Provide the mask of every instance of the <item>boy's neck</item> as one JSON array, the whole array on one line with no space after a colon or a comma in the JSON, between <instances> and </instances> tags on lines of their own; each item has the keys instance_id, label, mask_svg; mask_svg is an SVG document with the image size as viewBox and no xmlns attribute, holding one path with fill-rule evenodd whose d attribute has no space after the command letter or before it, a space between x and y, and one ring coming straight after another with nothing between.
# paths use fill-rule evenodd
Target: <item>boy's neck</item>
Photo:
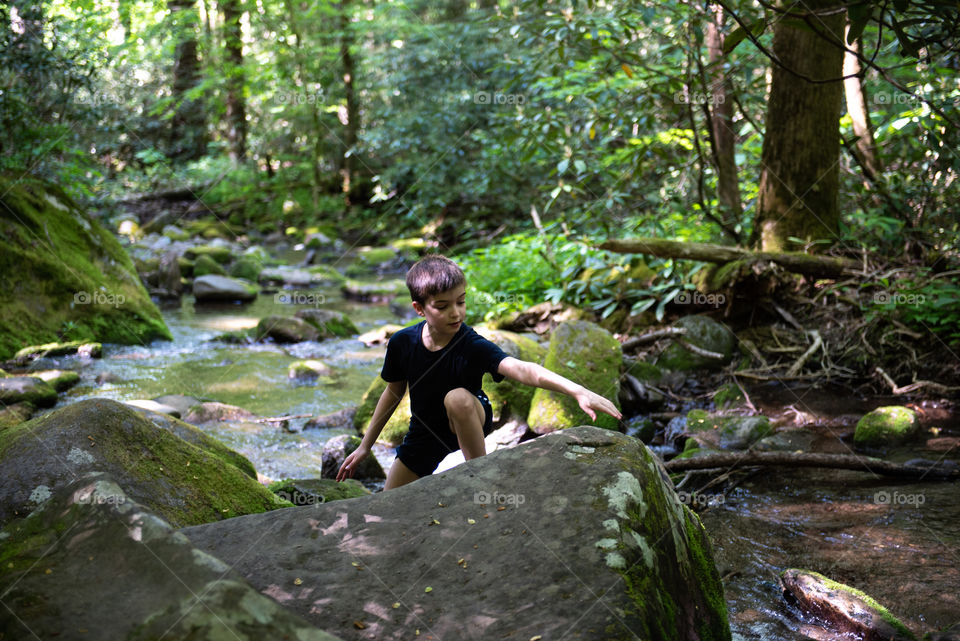
<instances>
[{"instance_id":1,"label":"boy's neck","mask_svg":"<svg viewBox=\"0 0 960 641\"><path fill-rule=\"evenodd\" d=\"M438 332L428 323L424 321L423 328L421 332L421 342L428 351L438 351L444 348L452 339L456 333L444 333Z\"/></svg>"}]
</instances>

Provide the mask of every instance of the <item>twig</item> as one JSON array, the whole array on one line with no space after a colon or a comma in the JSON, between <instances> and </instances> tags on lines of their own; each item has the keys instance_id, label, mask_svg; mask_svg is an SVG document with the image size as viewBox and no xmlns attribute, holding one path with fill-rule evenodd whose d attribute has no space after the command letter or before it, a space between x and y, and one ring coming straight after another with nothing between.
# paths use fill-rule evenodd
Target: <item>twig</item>
<instances>
[{"instance_id":1,"label":"twig","mask_svg":"<svg viewBox=\"0 0 960 641\"><path fill-rule=\"evenodd\" d=\"M621 344L621 350L626 351L635 348L635 347L660 340L664 338L682 336L687 333L685 328L666 328L657 330L629 339Z\"/></svg>"},{"instance_id":2,"label":"twig","mask_svg":"<svg viewBox=\"0 0 960 641\"><path fill-rule=\"evenodd\" d=\"M677 342L683 347L693 353L708 359L717 360L725 360L725 355L707 350L679 338Z\"/></svg>"},{"instance_id":3,"label":"twig","mask_svg":"<svg viewBox=\"0 0 960 641\"><path fill-rule=\"evenodd\" d=\"M904 386L898 386L895 382L881 367L877 366L875 370L885 381L891 388L891 393L897 395L908 394L924 387L930 388L940 393L944 394L957 391L960 391L960 387L956 386L947 386L936 382L920 380Z\"/></svg>"},{"instance_id":4,"label":"twig","mask_svg":"<svg viewBox=\"0 0 960 641\"><path fill-rule=\"evenodd\" d=\"M813 343L810 347L788 370L786 375L789 377L796 376L805 363L816 351L822 347L823 343L820 333L816 330L811 330L808 334L814 339Z\"/></svg>"}]
</instances>

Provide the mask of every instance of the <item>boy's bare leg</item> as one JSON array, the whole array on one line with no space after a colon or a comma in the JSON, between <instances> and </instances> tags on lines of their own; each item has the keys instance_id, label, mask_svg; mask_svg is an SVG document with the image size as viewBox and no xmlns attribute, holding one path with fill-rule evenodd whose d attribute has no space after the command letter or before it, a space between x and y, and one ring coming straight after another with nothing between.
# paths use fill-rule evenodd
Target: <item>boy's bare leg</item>
<instances>
[{"instance_id":1,"label":"boy's bare leg","mask_svg":"<svg viewBox=\"0 0 960 641\"><path fill-rule=\"evenodd\" d=\"M444 399L445 408L450 422L450 429L457 435L459 444L465 460L469 460L486 454L483 430L485 411L479 399L466 388L458 388L448 392Z\"/></svg>"},{"instance_id":2,"label":"boy's bare leg","mask_svg":"<svg viewBox=\"0 0 960 641\"><path fill-rule=\"evenodd\" d=\"M384 487L384 491L396 488L414 481L420 478L417 474L412 471L397 457L392 464L387 476Z\"/></svg>"}]
</instances>

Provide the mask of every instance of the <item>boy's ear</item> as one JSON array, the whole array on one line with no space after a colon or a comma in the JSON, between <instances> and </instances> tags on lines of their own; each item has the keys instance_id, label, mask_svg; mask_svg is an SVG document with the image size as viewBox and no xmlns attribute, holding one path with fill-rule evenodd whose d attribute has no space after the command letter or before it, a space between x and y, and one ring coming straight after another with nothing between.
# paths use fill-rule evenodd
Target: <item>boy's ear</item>
<instances>
[{"instance_id":1,"label":"boy's ear","mask_svg":"<svg viewBox=\"0 0 960 641\"><path fill-rule=\"evenodd\" d=\"M412 301L412 305L417 314L423 316L424 312L422 304L416 301Z\"/></svg>"}]
</instances>

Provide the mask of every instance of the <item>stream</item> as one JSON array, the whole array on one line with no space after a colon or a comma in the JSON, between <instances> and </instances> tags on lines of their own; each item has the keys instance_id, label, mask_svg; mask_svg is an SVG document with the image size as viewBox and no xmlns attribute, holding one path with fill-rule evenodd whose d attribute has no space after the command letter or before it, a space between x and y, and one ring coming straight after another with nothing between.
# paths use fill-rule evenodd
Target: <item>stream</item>
<instances>
[{"instance_id":1,"label":"stream","mask_svg":"<svg viewBox=\"0 0 960 641\"><path fill-rule=\"evenodd\" d=\"M920 637L923 633L960 621L960 506L956 483L902 483L856 471L771 468L731 476L727 483L697 493L697 508L713 543L717 566L724 581L734 639L754 640L842 639L807 620L784 600L776 578L781 571L792 566L816 571L865 591L886 606ZM299 299L283 289L284 297L265 292L249 305L194 306L192 296L161 310L174 339L145 346L105 346L103 359L77 361L76 357L45 359L33 367L77 369L79 363L82 382L65 394L65 402L97 397L124 401L177 393L239 406L261 416L322 415L356 405L383 361L384 347L366 347L354 338L284 345L271 344L235 345L210 340L223 332L248 328L269 314L292 315L300 306L286 302ZM843 391L795 390L775 386L750 392L758 408L780 424L792 421L816 433L812 451L850 454L853 426L860 415L879 405L903 403L896 399L859 399ZM290 432L271 424L245 422L203 424L202 429L248 457L262 475L271 479L320 477L322 445L334 435L353 432L351 426ZM309 294L321 293L324 308L345 312L363 333L387 322L402 322L389 305L349 302L335 288L310 290ZM925 429L947 439L960 436L960 416L934 405L922 413ZM295 359L318 358L334 368L334 373L307 384L288 379L287 368ZM959 458L957 448L933 451L921 443L889 453L891 460ZM704 486L710 477L700 472L683 487L687 493ZM386 468L392 459L392 450L383 447L375 452ZM294 419L294 428L308 419ZM96 382L105 375L111 382Z\"/></svg>"}]
</instances>

